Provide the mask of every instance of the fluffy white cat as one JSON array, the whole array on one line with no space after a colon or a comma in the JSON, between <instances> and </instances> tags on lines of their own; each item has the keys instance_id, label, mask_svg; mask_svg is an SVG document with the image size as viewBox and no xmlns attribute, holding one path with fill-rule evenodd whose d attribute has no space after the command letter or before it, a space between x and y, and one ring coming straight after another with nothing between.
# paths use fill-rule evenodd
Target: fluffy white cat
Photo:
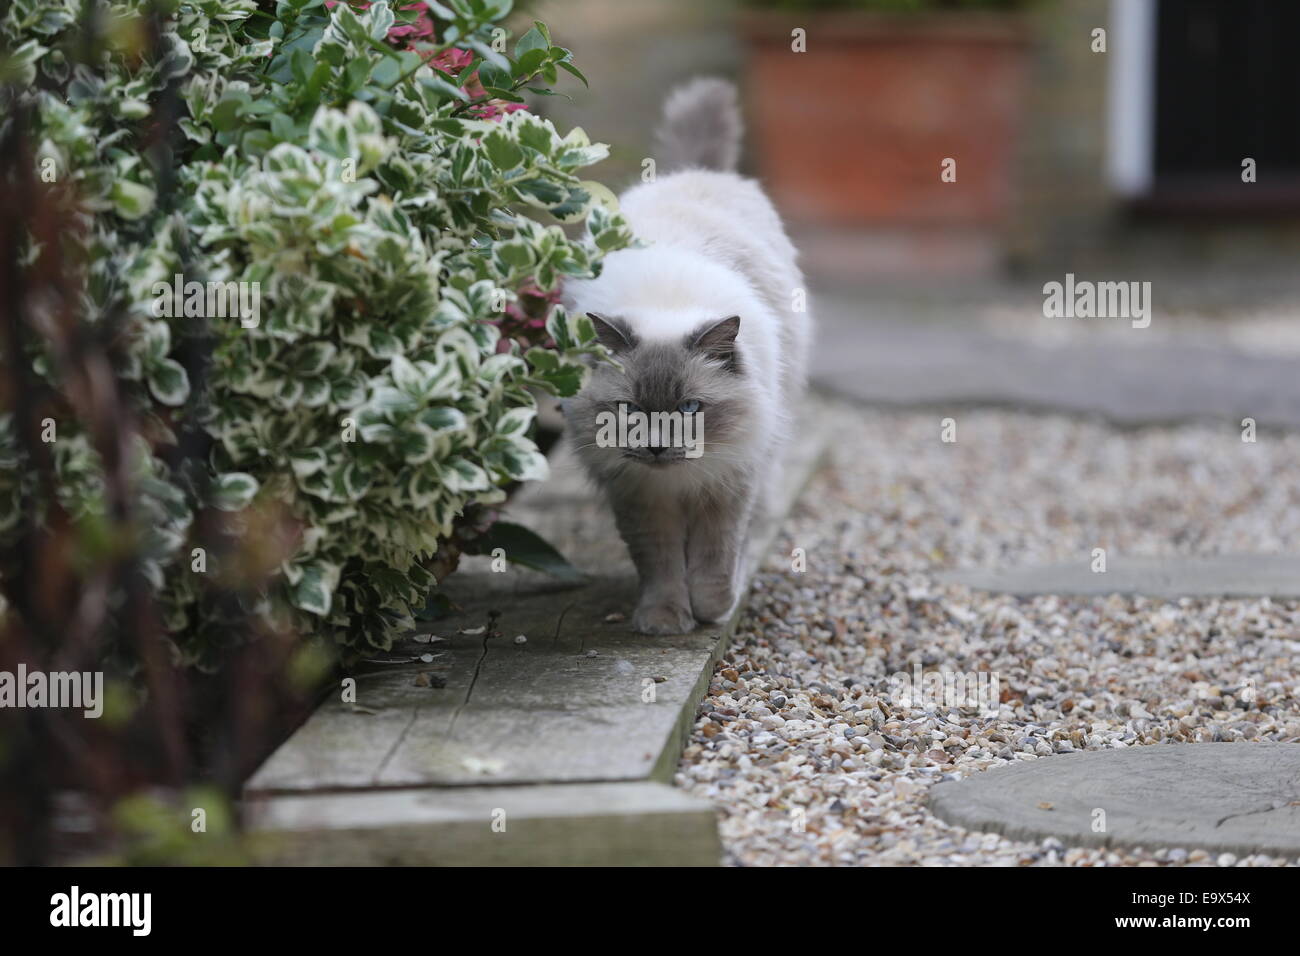
<instances>
[{"instance_id":1,"label":"fluffy white cat","mask_svg":"<svg viewBox=\"0 0 1300 956\"><path fill-rule=\"evenodd\" d=\"M654 157L662 176L624 192L619 202L636 236L648 245L611 253L597 279L571 283L566 290L567 307L590 314L601 338L622 366L598 365L585 388L565 408L570 431L584 466L607 495L640 577L640 595L632 623L645 634L681 633L730 615L738 599L749 527L779 481L780 461L792 412L802 392L811 327L795 252L774 209L757 184L734 173L740 149L741 123L734 86L718 79L698 79L675 91L668 99ZM693 449L665 440L611 443L602 427L612 415L651 415L662 411L698 416L703 440Z\"/></svg>"}]
</instances>

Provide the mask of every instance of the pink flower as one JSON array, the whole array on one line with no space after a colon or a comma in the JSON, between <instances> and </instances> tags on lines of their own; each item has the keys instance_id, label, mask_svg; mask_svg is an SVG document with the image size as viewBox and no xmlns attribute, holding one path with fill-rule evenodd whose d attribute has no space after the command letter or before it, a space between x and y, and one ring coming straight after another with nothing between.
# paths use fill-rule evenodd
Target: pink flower
<instances>
[{"instance_id":1,"label":"pink flower","mask_svg":"<svg viewBox=\"0 0 1300 956\"><path fill-rule=\"evenodd\" d=\"M411 23L399 23L391 27L387 35L388 39L399 38L420 38L433 36L435 24L429 12L427 2L413 2L399 8L405 10L416 10L420 12L419 16ZM370 0L358 0L350 5L362 9L368 9L371 5ZM329 9L333 9L342 0L325 0L325 6Z\"/></svg>"},{"instance_id":2,"label":"pink flower","mask_svg":"<svg viewBox=\"0 0 1300 956\"><path fill-rule=\"evenodd\" d=\"M486 120L497 119L512 112L529 109L526 104L509 102L500 100L491 100L471 107L470 111L478 118Z\"/></svg>"},{"instance_id":3,"label":"pink flower","mask_svg":"<svg viewBox=\"0 0 1300 956\"><path fill-rule=\"evenodd\" d=\"M531 281L518 288L518 297L516 301L507 304L503 318L494 321L503 334L497 345L497 352L509 351L512 341L517 342L524 350L536 344L549 347L553 345L546 331L546 320L562 295L559 287L548 292L540 289Z\"/></svg>"},{"instance_id":4,"label":"pink flower","mask_svg":"<svg viewBox=\"0 0 1300 956\"><path fill-rule=\"evenodd\" d=\"M435 38L435 23L429 11L427 2L411 2L400 9L420 11L414 22L398 24L389 29L387 37L397 48L417 50L426 59L430 67L452 77L457 76L474 61L474 53L470 50L454 47L438 52L418 50L416 41ZM494 100L490 100L471 107L469 112L478 119L495 120L513 112L529 109L525 104ZM471 77L462 90L471 98L477 98L486 94L476 75ZM358 0L350 5L366 10L371 4L368 0ZM325 6L332 10L342 0L325 0Z\"/></svg>"},{"instance_id":5,"label":"pink flower","mask_svg":"<svg viewBox=\"0 0 1300 956\"><path fill-rule=\"evenodd\" d=\"M462 70L472 62L474 57L472 51L456 48L450 48L434 56L428 63L431 67L452 76L459 74Z\"/></svg>"},{"instance_id":6,"label":"pink flower","mask_svg":"<svg viewBox=\"0 0 1300 956\"><path fill-rule=\"evenodd\" d=\"M401 8L405 10L420 10L420 15L413 23L397 25L390 29L387 35L389 38L402 37L408 37L414 39L434 36L434 22L428 10L427 2L415 2Z\"/></svg>"}]
</instances>

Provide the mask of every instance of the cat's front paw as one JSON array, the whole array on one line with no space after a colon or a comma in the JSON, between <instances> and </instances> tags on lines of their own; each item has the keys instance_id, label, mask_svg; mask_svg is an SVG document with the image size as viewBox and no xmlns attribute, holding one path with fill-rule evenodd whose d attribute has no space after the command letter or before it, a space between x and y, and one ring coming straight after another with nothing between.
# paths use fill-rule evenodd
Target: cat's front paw
<instances>
[{"instance_id":1,"label":"cat's front paw","mask_svg":"<svg viewBox=\"0 0 1300 956\"><path fill-rule=\"evenodd\" d=\"M709 623L721 621L728 617L736 602L737 594L729 580L714 580L710 581L692 581L690 589L690 598L693 614L698 620Z\"/></svg>"},{"instance_id":2,"label":"cat's front paw","mask_svg":"<svg viewBox=\"0 0 1300 956\"><path fill-rule=\"evenodd\" d=\"M695 626L695 619L690 609L684 605L671 602L647 602L638 606L633 616L633 627L640 633L655 635L682 634L690 632Z\"/></svg>"}]
</instances>

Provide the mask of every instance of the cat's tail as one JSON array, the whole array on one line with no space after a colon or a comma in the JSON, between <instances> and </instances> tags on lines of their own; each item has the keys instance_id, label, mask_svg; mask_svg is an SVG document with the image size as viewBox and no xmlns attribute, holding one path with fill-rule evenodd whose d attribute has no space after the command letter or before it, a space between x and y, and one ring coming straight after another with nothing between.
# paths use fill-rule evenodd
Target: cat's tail
<instances>
[{"instance_id":1,"label":"cat's tail","mask_svg":"<svg viewBox=\"0 0 1300 956\"><path fill-rule=\"evenodd\" d=\"M656 158L661 170L668 171L686 168L701 168L722 171L734 171L739 160L743 128L735 85L719 78L701 77L690 81L672 92L665 103L663 120L656 134Z\"/></svg>"}]
</instances>

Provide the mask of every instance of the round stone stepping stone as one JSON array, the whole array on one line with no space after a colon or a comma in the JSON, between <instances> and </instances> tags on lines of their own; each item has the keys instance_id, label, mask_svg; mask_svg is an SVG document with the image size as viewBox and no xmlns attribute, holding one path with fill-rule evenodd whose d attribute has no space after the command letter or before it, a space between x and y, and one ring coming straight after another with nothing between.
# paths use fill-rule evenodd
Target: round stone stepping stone
<instances>
[{"instance_id":1,"label":"round stone stepping stone","mask_svg":"<svg viewBox=\"0 0 1300 956\"><path fill-rule=\"evenodd\" d=\"M1300 598L1300 555L1274 554L1239 554L1201 557L1111 557L1105 572L1092 572L1088 555L1075 562L997 570L970 569L942 572L938 576L942 582L964 585L975 589L1027 596L1051 594L1093 596L1130 594L1164 598L1193 597L1257 597Z\"/></svg>"},{"instance_id":2,"label":"round stone stepping stone","mask_svg":"<svg viewBox=\"0 0 1300 956\"><path fill-rule=\"evenodd\" d=\"M1039 841L1053 836L1066 844L1108 847L1183 847L1244 856L1255 852L1284 857L1300 857L1300 744L1244 743L1162 744L1038 758L936 785L930 792L929 807L942 820L976 831L995 832L1012 839Z\"/></svg>"}]
</instances>

